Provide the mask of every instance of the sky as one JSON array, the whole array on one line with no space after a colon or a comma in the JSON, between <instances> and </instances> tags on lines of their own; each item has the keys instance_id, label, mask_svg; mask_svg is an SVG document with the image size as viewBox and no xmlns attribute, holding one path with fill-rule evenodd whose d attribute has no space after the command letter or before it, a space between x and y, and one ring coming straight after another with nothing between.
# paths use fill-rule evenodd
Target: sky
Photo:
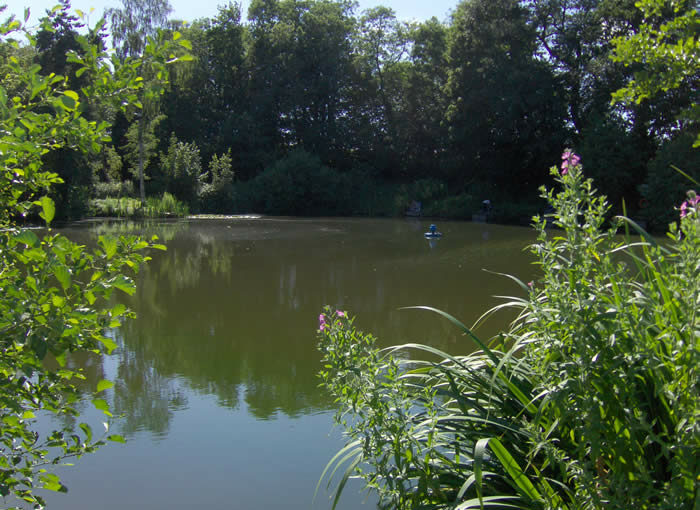
<instances>
[{"instance_id":1,"label":"sky","mask_svg":"<svg viewBox=\"0 0 700 510\"><path fill-rule=\"evenodd\" d=\"M419 21L428 19L434 16L441 21L447 20L450 11L455 7L459 0L358 0L359 6L357 14L368 8L382 5L392 8L396 13L399 19L409 21L414 20ZM217 6L221 4L227 4L229 0L169 0L174 9L172 18L190 21L199 18L216 16ZM38 20L45 15L46 10L58 3L54 0L0 0L0 5L7 3L7 9L2 16L3 20L10 14L15 14L19 19L23 18L24 9L28 6L31 11L29 26L36 25ZM97 21L105 7L121 7L121 2L117 0L71 0L72 9L79 9L87 15L92 7L94 11L88 18L91 24ZM245 18L250 0L243 0L243 17Z\"/></svg>"}]
</instances>

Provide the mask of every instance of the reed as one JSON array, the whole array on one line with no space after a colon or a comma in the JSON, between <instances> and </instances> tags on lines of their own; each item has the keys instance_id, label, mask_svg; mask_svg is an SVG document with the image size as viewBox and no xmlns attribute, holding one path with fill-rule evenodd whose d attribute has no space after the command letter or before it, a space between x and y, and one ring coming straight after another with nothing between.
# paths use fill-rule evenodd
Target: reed
<instances>
[{"instance_id":1,"label":"reed","mask_svg":"<svg viewBox=\"0 0 700 510\"><path fill-rule=\"evenodd\" d=\"M111 197L93 200L91 204L97 216L135 218L153 218L184 217L189 215L189 209L187 205L177 200L172 194L166 192L160 197L148 197L143 207L139 200L134 198L124 197L117 198Z\"/></svg>"}]
</instances>

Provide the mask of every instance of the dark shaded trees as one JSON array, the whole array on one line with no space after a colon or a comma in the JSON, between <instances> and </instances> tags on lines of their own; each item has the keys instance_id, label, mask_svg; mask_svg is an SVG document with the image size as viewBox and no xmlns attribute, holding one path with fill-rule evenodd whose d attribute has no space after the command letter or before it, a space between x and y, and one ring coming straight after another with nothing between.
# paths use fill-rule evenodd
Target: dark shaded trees
<instances>
[{"instance_id":1,"label":"dark shaded trees","mask_svg":"<svg viewBox=\"0 0 700 510\"><path fill-rule=\"evenodd\" d=\"M527 21L527 11L515 0L499 0L495 1L467 0L459 4L453 16L449 37L449 75L447 90L449 103L447 116L450 132L450 151L454 160L454 172L452 179L466 185L474 181L491 183L495 188L493 192L516 194L536 189L546 176L547 163L552 161L564 142L564 99L548 66L535 58L535 32Z\"/></svg>"},{"instance_id":2,"label":"dark shaded trees","mask_svg":"<svg viewBox=\"0 0 700 510\"><path fill-rule=\"evenodd\" d=\"M183 36L192 43L193 61L179 67L162 102L163 111L167 116L161 126L161 138L166 139L174 131L180 139L196 143L206 161L214 154L231 148L236 167L245 166L249 142L249 130L250 118L248 114L247 87L248 69L245 60L245 43L247 31L241 20L240 5L230 3L224 7L220 7L216 18L196 20L191 26L182 29Z\"/></svg>"}]
</instances>

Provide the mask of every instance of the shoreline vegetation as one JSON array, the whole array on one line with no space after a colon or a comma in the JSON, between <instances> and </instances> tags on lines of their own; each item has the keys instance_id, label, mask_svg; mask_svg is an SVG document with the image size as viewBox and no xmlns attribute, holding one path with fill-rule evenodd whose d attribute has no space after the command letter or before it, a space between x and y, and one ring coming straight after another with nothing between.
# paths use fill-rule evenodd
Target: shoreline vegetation
<instances>
[{"instance_id":1,"label":"shoreline vegetation","mask_svg":"<svg viewBox=\"0 0 700 510\"><path fill-rule=\"evenodd\" d=\"M323 356L322 383L339 404L335 422L345 430L348 444L330 461L319 482L335 484L334 509L350 476L358 478L380 498L380 508L405 509L601 509L605 508L686 509L697 507L699 438L697 412L700 401L700 199L693 190L674 212L681 214L663 246L627 218L617 217L606 227L609 203L597 196L576 154L565 152L561 169L551 169L560 191L542 190L553 211L535 222L539 240L530 247L543 276L528 283L506 274L520 290L476 321L506 308L520 312L510 329L485 342L448 313L423 306L413 307L437 313L451 322L481 349L469 355L452 355L426 345L411 344L379 349L373 336L357 329L347 311L326 307L319 317L319 348ZM547 232L550 221L561 231Z\"/></svg>"},{"instance_id":2,"label":"shoreline vegetation","mask_svg":"<svg viewBox=\"0 0 700 510\"><path fill-rule=\"evenodd\" d=\"M698 134L697 83L697 16L690 1L622 1L596 0L582 10L575 2L507 0L457 0L449 19L403 22L391 9L381 6L361 11L351 1L254 0L246 13L236 2L219 8L218 15L182 26L168 19L168 0L133 0L131 22L121 9L108 9L99 39L106 46L110 32L117 59L140 56L143 48L131 42L178 32L187 52L168 81L142 87L124 108L114 109L96 96L82 104L86 119L110 124L100 151L80 152L68 146L45 154L42 162L62 179L50 192L60 221L94 215L182 217L188 213L240 215L401 217L408 212L430 218L469 220L478 215L499 224L530 225L532 216L546 212L536 190L553 182L545 170L565 147L571 147L587 161L587 170L611 204L611 217L622 212L645 223L650 231L662 233L672 219L669 210L684 197L686 183L672 165L699 179L700 151L691 148ZM39 64L41 73L67 77L66 86L81 90L89 75L75 76L76 63L66 51L83 52L78 36L87 29L84 18L72 12L69 0L60 0L59 6L46 14L35 34L35 46L3 42L0 64L22 73ZM9 99L24 92L14 80L4 80ZM164 192L176 199L165 205Z\"/></svg>"}]
</instances>

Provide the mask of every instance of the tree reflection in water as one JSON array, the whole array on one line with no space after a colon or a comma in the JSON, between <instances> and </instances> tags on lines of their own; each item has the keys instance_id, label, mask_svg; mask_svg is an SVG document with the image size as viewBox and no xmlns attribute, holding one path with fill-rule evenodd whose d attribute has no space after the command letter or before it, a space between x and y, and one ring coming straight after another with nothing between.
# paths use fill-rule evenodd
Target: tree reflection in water
<instances>
[{"instance_id":1,"label":"tree reflection in water","mask_svg":"<svg viewBox=\"0 0 700 510\"><path fill-rule=\"evenodd\" d=\"M399 311L398 307L425 304L441 308L469 322L496 302L484 294L513 294L513 284L483 272L482 268L524 275L523 280L534 272L521 249L532 239L528 229L446 222L440 226L445 237L432 250L424 241L419 223L378 220L194 220L141 224L130 222L93 226L93 231L156 234L167 240L168 251L153 253L153 260L140 271L137 294L124 300L138 313L138 319L126 323L115 335L122 348L114 358L116 384L111 395L116 413L123 415L123 432L128 435L145 428L157 436L166 435L173 412L188 405L188 394L214 395L221 407L238 408L242 404L255 418L268 420L280 412L292 417L329 409L333 404L318 388L319 357L315 347L315 320L323 304L345 307L358 315L362 328L376 332L387 344L412 341L428 343L451 352L473 348L450 324L417 311ZM504 320L481 332L487 337L503 325Z\"/></svg>"}]
</instances>

